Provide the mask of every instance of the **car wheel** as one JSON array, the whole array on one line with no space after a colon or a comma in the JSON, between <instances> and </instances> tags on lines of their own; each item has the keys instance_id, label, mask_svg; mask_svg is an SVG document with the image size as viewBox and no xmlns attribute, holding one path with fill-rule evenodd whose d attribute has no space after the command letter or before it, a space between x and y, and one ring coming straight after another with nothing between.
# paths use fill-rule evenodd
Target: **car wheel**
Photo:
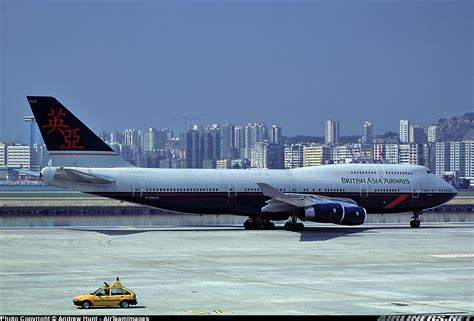
<instances>
[{"instance_id":1,"label":"car wheel","mask_svg":"<svg viewBox=\"0 0 474 321\"><path fill-rule=\"evenodd\" d=\"M91 303L88 301L84 301L82 304L82 308L87 309L89 309L91 307Z\"/></svg>"},{"instance_id":2,"label":"car wheel","mask_svg":"<svg viewBox=\"0 0 474 321\"><path fill-rule=\"evenodd\" d=\"M122 308L128 308L129 306L129 302L125 300L121 302L120 305Z\"/></svg>"}]
</instances>

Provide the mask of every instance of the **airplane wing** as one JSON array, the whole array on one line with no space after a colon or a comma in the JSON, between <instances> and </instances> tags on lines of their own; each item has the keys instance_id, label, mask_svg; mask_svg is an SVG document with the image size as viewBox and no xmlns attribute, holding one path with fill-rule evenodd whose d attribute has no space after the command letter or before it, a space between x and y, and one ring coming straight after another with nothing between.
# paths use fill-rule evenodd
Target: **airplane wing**
<instances>
[{"instance_id":1,"label":"airplane wing","mask_svg":"<svg viewBox=\"0 0 474 321\"><path fill-rule=\"evenodd\" d=\"M346 207L351 207L358 206L356 202L350 199L344 198L332 198L305 194L293 193L284 193L265 183L257 183L257 184L264 195L271 198L270 200L266 201L267 205L262 208L262 212L285 212L292 209L299 208L305 208L319 204L338 203Z\"/></svg>"}]
</instances>

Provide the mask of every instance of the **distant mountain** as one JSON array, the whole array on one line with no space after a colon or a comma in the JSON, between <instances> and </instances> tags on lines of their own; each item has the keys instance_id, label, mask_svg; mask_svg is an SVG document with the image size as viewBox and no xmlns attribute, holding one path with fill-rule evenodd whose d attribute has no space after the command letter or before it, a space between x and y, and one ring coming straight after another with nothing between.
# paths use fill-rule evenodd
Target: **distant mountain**
<instances>
[{"instance_id":1,"label":"distant mountain","mask_svg":"<svg viewBox=\"0 0 474 321\"><path fill-rule=\"evenodd\" d=\"M432 125L438 125L439 137L439 141L451 141L474 140L474 113L465 113L464 115L457 117L453 117L449 120L444 118L440 119ZM320 136L309 136L299 135L297 136L289 137L283 136L283 141L288 144L305 143L313 143L324 144L325 138ZM340 136L339 140L340 144L357 143L361 136L362 135L352 135L350 136ZM399 137L399 134L395 132L390 131L375 137L378 138L397 141Z\"/></svg>"},{"instance_id":2,"label":"distant mountain","mask_svg":"<svg viewBox=\"0 0 474 321\"><path fill-rule=\"evenodd\" d=\"M391 131L390 131L383 134L377 136L377 138L384 139L393 140L397 140L399 138L399 134L395 132Z\"/></svg>"},{"instance_id":3,"label":"distant mountain","mask_svg":"<svg viewBox=\"0 0 474 321\"><path fill-rule=\"evenodd\" d=\"M298 136L288 137L284 136L283 141L287 144L307 143L311 143L324 144L325 140L325 138L324 137L316 136L312 136L296 135ZM342 144L357 143L361 136L355 135L351 135L353 136L340 136L339 139L339 143Z\"/></svg>"},{"instance_id":4,"label":"distant mountain","mask_svg":"<svg viewBox=\"0 0 474 321\"><path fill-rule=\"evenodd\" d=\"M323 144L325 140L325 137L313 136L298 135L291 137L283 136L283 141L287 144L307 143L314 143Z\"/></svg>"},{"instance_id":5,"label":"distant mountain","mask_svg":"<svg viewBox=\"0 0 474 321\"><path fill-rule=\"evenodd\" d=\"M437 125L440 138L439 141L455 141L470 140L474 139L474 113L466 113L459 117L453 117L449 120L444 118L439 119L434 125Z\"/></svg>"}]
</instances>

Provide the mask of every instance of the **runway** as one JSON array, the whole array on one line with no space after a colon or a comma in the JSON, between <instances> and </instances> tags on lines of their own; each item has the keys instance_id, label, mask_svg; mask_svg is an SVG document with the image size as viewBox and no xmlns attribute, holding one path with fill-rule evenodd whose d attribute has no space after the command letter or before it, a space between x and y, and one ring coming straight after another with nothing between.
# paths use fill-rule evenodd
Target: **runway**
<instances>
[{"instance_id":1,"label":"runway","mask_svg":"<svg viewBox=\"0 0 474 321\"><path fill-rule=\"evenodd\" d=\"M304 232L288 232L280 228L268 231L248 231L237 225L219 226L103 227L9 228L0 228L0 314L155 315L220 314L249 315L297 315L368 314L372 315L429 313L452 314L474 314L474 223L424 223L420 229L409 229L406 224L370 224L357 227L342 227L330 225L306 224L307 228ZM97 289L104 281L111 282L119 275L124 285L136 291L139 303L137 307L126 309L114 308L83 310L72 305L72 299L75 295Z\"/></svg>"}]
</instances>

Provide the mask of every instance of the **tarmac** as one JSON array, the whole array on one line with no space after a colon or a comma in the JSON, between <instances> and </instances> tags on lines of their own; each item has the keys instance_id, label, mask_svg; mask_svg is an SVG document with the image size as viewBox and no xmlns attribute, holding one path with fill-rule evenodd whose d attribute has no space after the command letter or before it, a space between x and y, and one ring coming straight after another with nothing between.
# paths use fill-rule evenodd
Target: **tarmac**
<instances>
[{"instance_id":1,"label":"tarmac","mask_svg":"<svg viewBox=\"0 0 474 321\"><path fill-rule=\"evenodd\" d=\"M74 227L0 228L0 314L59 315L191 315L199 314L220 315L333 315L442 314L474 314L474 223L437 223L423 222L421 229L409 229L407 221L403 224L370 224L354 227L305 223L307 230L300 232L284 231L279 223L276 230L245 230L238 224L207 226L182 226ZM122 283L136 292L138 297L138 306L126 309L106 308L84 310L73 305L72 300L75 295L92 291L101 286L104 281L110 283L119 275Z\"/></svg>"}]
</instances>

